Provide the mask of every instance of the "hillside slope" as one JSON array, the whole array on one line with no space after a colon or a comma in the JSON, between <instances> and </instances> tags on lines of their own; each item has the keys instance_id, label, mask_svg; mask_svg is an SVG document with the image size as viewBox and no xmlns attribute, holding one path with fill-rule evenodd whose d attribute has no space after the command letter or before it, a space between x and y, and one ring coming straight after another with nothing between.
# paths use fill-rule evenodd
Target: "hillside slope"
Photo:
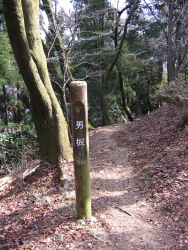
<instances>
[{"instance_id":1,"label":"hillside slope","mask_svg":"<svg viewBox=\"0 0 188 250\"><path fill-rule=\"evenodd\" d=\"M134 171L139 174L139 178L143 183L142 190L146 192L148 199L158 211L163 214L166 224L167 229L173 229L175 237L179 243L179 249L188 249L188 165L188 125L183 129L178 129L177 127L183 115L188 112L188 106L186 102L180 103L169 104L156 110L150 114L126 126L123 130L116 133L113 137L118 141L118 145L130 148L134 153L128 158L134 167Z\"/></svg>"}]
</instances>

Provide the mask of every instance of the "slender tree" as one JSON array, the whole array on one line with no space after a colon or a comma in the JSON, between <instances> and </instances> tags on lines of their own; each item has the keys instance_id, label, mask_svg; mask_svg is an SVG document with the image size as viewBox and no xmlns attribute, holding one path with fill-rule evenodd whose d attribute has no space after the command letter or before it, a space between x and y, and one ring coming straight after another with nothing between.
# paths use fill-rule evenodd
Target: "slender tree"
<instances>
[{"instance_id":1,"label":"slender tree","mask_svg":"<svg viewBox=\"0 0 188 250\"><path fill-rule=\"evenodd\" d=\"M163 37L162 42L165 47L166 45L166 58L168 74L168 81L169 83L177 79L179 75L180 70L186 58L187 53L188 49L187 42L188 20L187 13L188 3L187 1L173 0L157 1L149 2L145 0L145 3L151 15L153 16L154 20L161 24L161 26L163 33Z\"/></svg>"},{"instance_id":2,"label":"slender tree","mask_svg":"<svg viewBox=\"0 0 188 250\"><path fill-rule=\"evenodd\" d=\"M131 8L127 18L126 17L125 23L123 29L123 33L120 40L119 44L117 46L117 51L111 64L108 65L106 70L105 72L103 84L102 88L103 104L105 108L104 111L104 115L108 124L110 124L109 114L107 106L106 93L107 88L108 90L108 86L110 75L112 72L120 57L124 42L127 35L128 27L130 21L132 17L138 6L139 0L135 0ZM133 121L133 118L130 111L126 105L124 106L130 120ZM120 86L120 90L121 88L121 83L122 85L121 79L122 81L121 75L121 71L119 74ZM122 95L123 97L123 92Z\"/></svg>"}]
</instances>

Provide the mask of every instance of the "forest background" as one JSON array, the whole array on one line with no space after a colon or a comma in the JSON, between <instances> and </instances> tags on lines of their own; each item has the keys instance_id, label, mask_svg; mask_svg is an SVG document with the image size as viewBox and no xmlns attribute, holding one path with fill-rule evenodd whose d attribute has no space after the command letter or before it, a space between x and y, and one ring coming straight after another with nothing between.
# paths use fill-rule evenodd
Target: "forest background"
<instances>
[{"instance_id":1,"label":"forest background","mask_svg":"<svg viewBox=\"0 0 188 250\"><path fill-rule=\"evenodd\" d=\"M62 109L68 125L69 140L71 141L71 126L69 94L69 85L72 80L83 80L87 82L88 86L89 118L90 128L108 125L128 120L132 122L136 118L154 110L170 101L187 99L187 70L188 62L187 58L188 40L187 36L188 16L188 3L184 1L173 0L159 1L149 1L130 0L126 1L120 10L106 0L76 0L72 1L73 8L69 11L59 6L58 1L45 1L38 2L40 9L40 28L43 50L46 56L49 75L54 93ZM15 167L25 164L34 158L38 157L38 142L44 157L51 151L51 155L55 154L51 147L48 152L42 149L50 143L44 143L51 131L44 132L44 122L42 130L36 121L41 114L35 112L41 106L31 101L37 98L28 87L27 80L23 76L25 71L19 64L18 55L15 61L15 45L18 41L12 41L13 51L9 41L11 26L7 28L8 13L11 13L4 0L6 23L3 8L3 1L0 0L0 37L1 41L0 54L0 84L1 88L0 97L0 136L1 150L0 154L1 174L11 171ZM55 141L51 144L56 144L55 138L48 137L50 141ZM31 106L35 107L31 116ZM71 159L67 155L62 158ZM60 156L55 156L54 160ZM48 25L45 24L48 19ZM54 126L51 122L54 131Z\"/></svg>"}]
</instances>

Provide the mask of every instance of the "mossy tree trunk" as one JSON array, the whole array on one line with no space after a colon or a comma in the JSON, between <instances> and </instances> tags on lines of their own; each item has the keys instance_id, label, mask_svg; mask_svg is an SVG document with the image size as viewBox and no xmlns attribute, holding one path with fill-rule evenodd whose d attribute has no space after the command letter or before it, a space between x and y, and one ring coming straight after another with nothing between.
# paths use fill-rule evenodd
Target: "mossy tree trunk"
<instances>
[{"instance_id":1,"label":"mossy tree trunk","mask_svg":"<svg viewBox=\"0 0 188 250\"><path fill-rule=\"evenodd\" d=\"M69 103L69 94L67 93L66 92L65 86L61 77L55 66L53 61L52 60L48 60L47 62L48 70L51 76L51 80L53 84L54 83L57 88L57 89L60 94L63 105L63 109L64 113L67 123L68 127L68 131L70 142L72 142L72 136L69 121L69 114L68 110L67 101L67 99ZM48 54L48 50L44 43L43 44L43 48L46 55Z\"/></svg>"},{"instance_id":2,"label":"mossy tree trunk","mask_svg":"<svg viewBox=\"0 0 188 250\"><path fill-rule=\"evenodd\" d=\"M70 130L69 121L69 117L67 104L66 99L67 99L66 90L66 84L71 82L72 80L73 82L73 77L70 71L67 60L68 54L70 50L65 48L62 41L62 37L60 36L59 29L53 9L51 0L42 0L43 5L43 9L45 10L48 20L49 24L49 31L51 35L47 37L50 39L52 44L53 44L58 56L59 65L61 70L62 75L64 80L63 81L61 80L56 78L56 83L58 86L59 91L62 97L63 104L65 117L67 121L68 127L69 137L72 142L71 128ZM54 70L50 72L54 78L54 72L57 77L57 73L55 73L56 70L54 66ZM51 65L51 70L52 68L52 62L48 62L48 67L50 63ZM47 55L49 52L48 50Z\"/></svg>"},{"instance_id":3,"label":"mossy tree trunk","mask_svg":"<svg viewBox=\"0 0 188 250\"><path fill-rule=\"evenodd\" d=\"M39 141L40 149L42 155L48 162L60 165L63 160L72 160L72 152L69 141L67 130L67 125L61 108L58 102L52 87L47 67L47 62L40 37L39 22L39 0L3 0L4 8L4 12L10 40L19 68L29 92L31 101L32 113Z\"/></svg>"}]
</instances>

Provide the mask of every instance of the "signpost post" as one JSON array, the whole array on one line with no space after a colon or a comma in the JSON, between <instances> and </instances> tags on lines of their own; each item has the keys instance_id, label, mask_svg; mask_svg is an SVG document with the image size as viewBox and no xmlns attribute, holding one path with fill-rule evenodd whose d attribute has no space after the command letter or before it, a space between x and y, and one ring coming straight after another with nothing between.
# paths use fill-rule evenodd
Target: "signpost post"
<instances>
[{"instance_id":1,"label":"signpost post","mask_svg":"<svg viewBox=\"0 0 188 250\"><path fill-rule=\"evenodd\" d=\"M87 83L83 81L73 81L70 85L71 106L72 124L73 145L74 165L75 182L76 196L76 200L77 218L80 219L84 218L89 219L91 218L91 205L90 182L89 157L89 147L88 124L88 119L87 96Z\"/></svg>"}]
</instances>

